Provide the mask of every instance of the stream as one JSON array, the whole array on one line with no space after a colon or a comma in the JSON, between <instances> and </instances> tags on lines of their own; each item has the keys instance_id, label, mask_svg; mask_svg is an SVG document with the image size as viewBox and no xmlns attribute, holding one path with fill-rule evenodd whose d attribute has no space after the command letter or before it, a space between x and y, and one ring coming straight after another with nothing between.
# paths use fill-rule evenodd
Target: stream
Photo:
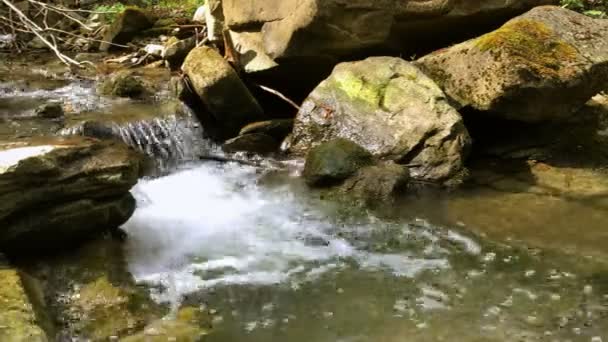
<instances>
[{"instance_id":1,"label":"stream","mask_svg":"<svg viewBox=\"0 0 608 342\"><path fill-rule=\"evenodd\" d=\"M169 129L163 120L145 124L121 124L125 141L162 160L169 155L155 151L175 151L171 163L160 164L164 172L143 178L132 191L137 201L137 211L123 227L129 237L124 246L126 266L138 284L150 289L153 300L175 310L184 305L205 307L212 315L213 329L206 342L251 342L284 341L294 342L423 341L599 341L608 339L608 264L583 252L565 253L558 244L553 248L482 234L496 222L506 222L518 229L533 231L551 228L537 226L507 212L493 212L480 205L489 201L478 188L444 196L418 194L382 211L369 211L328 200L306 187L297 175L302 164L295 161L282 162L287 168L258 168L235 163L199 162L194 151L216 152L212 145L199 136L201 128L178 114ZM86 113L148 112L163 106L140 104L111 103L90 107L91 89L74 84L20 95L0 90L0 121L16 108L23 108L23 118L12 122L13 131L0 132L7 136L31 129L29 118L34 104L48 98L60 98L75 105L75 111ZM587 228L608 225L608 216L602 208L590 216L586 210L567 216L549 236L579 229L579 222L588 222ZM533 212L558 218L564 206L519 207L527 218ZM480 214L481 209L486 218L472 230L467 220ZM581 203L566 202L567 210L576 210ZM35 128L61 134L61 128ZM462 203L464 197L470 201L455 209L450 204ZM458 211L458 215L447 215L447 209ZM170 149L148 148L166 144ZM475 193L478 203L469 200ZM605 247L601 239L594 242Z\"/></svg>"}]
</instances>

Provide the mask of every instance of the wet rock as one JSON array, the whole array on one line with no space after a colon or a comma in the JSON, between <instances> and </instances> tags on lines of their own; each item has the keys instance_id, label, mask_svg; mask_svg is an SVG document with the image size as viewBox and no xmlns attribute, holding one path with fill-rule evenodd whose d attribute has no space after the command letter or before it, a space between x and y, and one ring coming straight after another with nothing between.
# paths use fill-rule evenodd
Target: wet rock
<instances>
[{"instance_id":1,"label":"wet rock","mask_svg":"<svg viewBox=\"0 0 608 342\"><path fill-rule=\"evenodd\" d=\"M360 203L367 206L374 207L391 203L401 194L405 193L410 179L409 171L406 166L396 164L392 162L382 163L382 164L365 167L361 169L352 177L347 180L339 191Z\"/></svg>"},{"instance_id":2,"label":"wet rock","mask_svg":"<svg viewBox=\"0 0 608 342\"><path fill-rule=\"evenodd\" d=\"M158 58L162 57L164 50L165 49L163 45L155 44L148 44L142 49L145 53Z\"/></svg>"},{"instance_id":3,"label":"wet rock","mask_svg":"<svg viewBox=\"0 0 608 342\"><path fill-rule=\"evenodd\" d=\"M177 68L182 65L186 57L190 52L190 51L196 47L196 39L192 37L182 40L174 40L170 39L165 46L165 48L162 54L162 58L169 62L170 68Z\"/></svg>"},{"instance_id":4,"label":"wet rock","mask_svg":"<svg viewBox=\"0 0 608 342\"><path fill-rule=\"evenodd\" d=\"M523 15L512 20L496 31L423 57L417 63L462 107L470 106L487 114L509 119L530 122L568 120L576 119L576 112L591 98L605 88L605 80L608 75L608 21L594 19L560 7L545 6L536 8Z\"/></svg>"},{"instance_id":5,"label":"wet rock","mask_svg":"<svg viewBox=\"0 0 608 342\"><path fill-rule=\"evenodd\" d=\"M271 136L261 133L247 133L228 140L222 145L222 149L227 153L244 152L248 152L262 154L266 154L278 151L280 143L280 141L275 139Z\"/></svg>"},{"instance_id":6,"label":"wet rock","mask_svg":"<svg viewBox=\"0 0 608 342\"><path fill-rule=\"evenodd\" d=\"M430 45L453 41L473 32L502 23L504 19L538 5L556 2L552 0L540 0L490 1L484 0L466 1L444 0L410 0L406 1L384 0L359 0L347 2L339 0L324 1L276 0L222 0L223 11L209 11L208 15L215 17L219 21L225 20L226 26L238 34L249 32L257 36L256 40L262 43L255 49L242 49L238 52L243 56L252 55L265 56L270 59L284 61L288 59L337 57L352 54L366 49L387 48L413 50L420 45ZM253 61L249 57L244 62ZM247 69L247 63L243 63Z\"/></svg>"},{"instance_id":7,"label":"wet rock","mask_svg":"<svg viewBox=\"0 0 608 342\"><path fill-rule=\"evenodd\" d=\"M44 319L41 311L45 308L35 306L40 303L30 300L30 294L26 287L22 277L18 271L5 265L0 265L0 306L3 308L0 311L0 340L4 341L19 342L45 342L53 340L43 328L44 324L40 321Z\"/></svg>"},{"instance_id":8,"label":"wet rock","mask_svg":"<svg viewBox=\"0 0 608 342\"><path fill-rule=\"evenodd\" d=\"M164 319L155 321L146 327L142 332L132 336L121 339L121 342L163 342L167 341L188 342L204 341L204 336L208 334L210 329L210 319L208 315L197 308L187 307L179 310L174 319Z\"/></svg>"},{"instance_id":9,"label":"wet rock","mask_svg":"<svg viewBox=\"0 0 608 342\"><path fill-rule=\"evenodd\" d=\"M203 103L208 114L198 113L204 125L210 128L211 133L220 139L230 138L236 136L241 128L247 124L258 121L263 120L263 112L261 107L231 66L217 51L209 47L200 47L192 50L188 55L182 67L183 72L188 76L194 90Z\"/></svg>"},{"instance_id":10,"label":"wet rock","mask_svg":"<svg viewBox=\"0 0 608 342\"><path fill-rule=\"evenodd\" d=\"M138 34L154 25L154 21L150 19L149 15L142 10L136 7L129 7L124 10L107 29L103 37L103 42L99 46L100 51L107 51L118 48L117 46L111 44L118 44L123 45L129 42Z\"/></svg>"},{"instance_id":11,"label":"wet rock","mask_svg":"<svg viewBox=\"0 0 608 342\"><path fill-rule=\"evenodd\" d=\"M32 141L14 146L4 146L0 153L0 224L0 249L12 253L24 253L58 249L66 245L95 236L101 232L117 228L129 218L135 209L135 201L128 191L138 180L141 157L124 145L108 141L104 142L76 137L68 139L51 138L40 141Z\"/></svg>"},{"instance_id":12,"label":"wet rock","mask_svg":"<svg viewBox=\"0 0 608 342\"><path fill-rule=\"evenodd\" d=\"M87 243L74 250L42 259L27 260L20 266L41 281L40 290L48 301L47 308L57 327L57 340L112 341L112 337L120 338L136 333L152 322L166 314L166 309L152 302L148 288L137 284L127 269L123 243L108 236Z\"/></svg>"},{"instance_id":13,"label":"wet rock","mask_svg":"<svg viewBox=\"0 0 608 342\"><path fill-rule=\"evenodd\" d=\"M303 174L307 183L311 186L327 186L339 183L354 174L361 168L373 164L373 158L371 154L363 148L353 142L346 139L334 139L320 145L310 150L307 157Z\"/></svg>"},{"instance_id":14,"label":"wet rock","mask_svg":"<svg viewBox=\"0 0 608 342\"><path fill-rule=\"evenodd\" d=\"M252 123L242 128L239 134L241 135L253 133L260 133L268 135L274 138L279 141L283 141L288 134L292 131L294 123L294 119L279 119L275 120L270 120Z\"/></svg>"},{"instance_id":15,"label":"wet rock","mask_svg":"<svg viewBox=\"0 0 608 342\"><path fill-rule=\"evenodd\" d=\"M325 141L337 138L350 139L381 159L414 164L410 171L414 178L447 183L458 179L463 171L463 164L471 142L466 128L458 112L450 106L446 97L437 85L412 64L398 58L386 57L373 57L362 61L338 64L330 76L317 87L304 102L296 118L292 135L284 143L289 153L304 154L313 147Z\"/></svg>"},{"instance_id":16,"label":"wet rock","mask_svg":"<svg viewBox=\"0 0 608 342\"><path fill-rule=\"evenodd\" d=\"M64 112L61 103L52 102L43 105L37 108L35 112L36 116L47 119L56 119L60 118L64 116Z\"/></svg>"},{"instance_id":17,"label":"wet rock","mask_svg":"<svg viewBox=\"0 0 608 342\"><path fill-rule=\"evenodd\" d=\"M140 98L147 94L148 91L143 81L135 76L129 71L121 71L123 72L118 72L112 75L104 81L99 87L99 92L103 95L130 98Z\"/></svg>"}]
</instances>

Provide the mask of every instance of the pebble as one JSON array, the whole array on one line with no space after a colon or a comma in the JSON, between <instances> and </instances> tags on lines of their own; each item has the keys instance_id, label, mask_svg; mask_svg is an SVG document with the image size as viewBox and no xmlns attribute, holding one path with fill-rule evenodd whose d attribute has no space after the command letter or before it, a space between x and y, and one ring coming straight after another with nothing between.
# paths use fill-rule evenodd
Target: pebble
<instances>
[{"instance_id":1,"label":"pebble","mask_svg":"<svg viewBox=\"0 0 608 342\"><path fill-rule=\"evenodd\" d=\"M534 270L529 270L525 272L525 276L527 277L531 277L535 275L536 273L536 271Z\"/></svg>"},{"instance_id":2,"label":"pebble","mask_svg":"<svg viewBox=\"0 0 608 342\"><path fill-rule=\"evenodd\" d=\"M550 299L554 301L558 301L561 300L561 296L558 294L551 294Z\"/></svg>"},{"instance_id":3,"label":"pebble","mask_svg":"<svg viewBox=\"0 0 608 342\"><path fill-rule=\"evenodd\" d=\"M583 291L584 294L587 295L591 295L593 291L593 289L591 285L585 285Z\"/></svg>"}]
</instances>

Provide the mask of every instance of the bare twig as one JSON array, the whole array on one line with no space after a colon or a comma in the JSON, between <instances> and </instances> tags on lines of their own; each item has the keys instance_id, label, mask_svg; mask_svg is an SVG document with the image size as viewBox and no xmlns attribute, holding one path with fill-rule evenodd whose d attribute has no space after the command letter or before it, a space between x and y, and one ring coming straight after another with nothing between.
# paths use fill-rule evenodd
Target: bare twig
<instances>
[{"instance_id":1,"label":"bare twig","mask_svg":"<svg viewBox=\"0 0 608 342\"><path fill-rule=\"evenodd\" d=\"M275 95L277 96L286 102L299 111L301 107L294 102L278 91L263 85L255 84L256 86L265 91Z\"/></svg>"}]
</instances>

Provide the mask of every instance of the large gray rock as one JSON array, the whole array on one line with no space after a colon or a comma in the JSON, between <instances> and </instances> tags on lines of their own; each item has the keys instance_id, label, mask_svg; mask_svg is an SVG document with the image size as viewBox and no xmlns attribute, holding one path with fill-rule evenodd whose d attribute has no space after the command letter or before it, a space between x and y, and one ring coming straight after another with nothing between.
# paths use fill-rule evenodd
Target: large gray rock
<instances>
[{"instance_id":1,"label":"large gray rock","mask_svg":"<svg viewBox=\"0 0 608 342\"><path fill-rule=\"evenodd\" d=\"M339 64L328 79L322 82L309 96L303 104L296 118L293 134L285 141L284 148L293 153L303 155L312 148L323 142L338 138L350 139L381 159L392 160L402 164L413 164L411 171L413 177L430 181L445 182L460 174L470 143L469 135L458 112L448 104L447 98L436 84L412 64L398 58L384 57L375 57L357 62Z\"/></svg>"},{"instance_id":2,"label":"large gray rock","mask_svg":"<svg viewBox=\"0 0 608 342\"><path fill-rule=\"evenodd\" d=\"M433 42L448 42L480 29L495 25L536 5L558 3L553 0L347 0L222 0L223 10L220 19L237 35L245 35L246 39L232 37L234 41L247 41L237 46L247 70L257 71L264 67L272 67L272 60L289 58L348 55L366 49L380 47L414 51L416 46Z\"/></svg>"},{"instance_id":3,"label":"large gray rock","mask_svg":"<svg viewBox=\"0 0 608 342\"><path fill-rule=\"evenodd\" d=\"M204 46L193 49L186 58L182 67L183 72L187 75L194 90L203 103L206 113L197 113L208 116L200 118L207 127L214 126L218 137L226 139L236 136L244 125L263 120L263 110L229 63L215 50L209 47Z\"/></svg>"},{"instance_id":4,"label":"large gray rock","mask_svg":"<svg viewBox=\"0 0 608 342\"><path fill-rule=\"evenodd\" d=\"M0 151L0 250L22 253L57 248L76 241L94 236L101 232L117 228L131 216L135 208L135 202L129 191L138 180L140 163L140 155L121 144L74 137L69 139L56 138L45 141L31 142L26 145L4 146Z\"/></svg>"},{"instance_id":5,"label":"large gray rock","mask_svg":"<svg viewBox=\"0 0 608 342\"><path fill-rule=\"evenodd\" d=\"M574 119L577 111L593 96L603 90L608 74L608 21L588 17L560 7L545 6L536 8L523 15L512 20L496 31L423 57L417 63L462 107L468 106L504 118L529 122L567 120Z\"/></svg>"}]
</instances>

